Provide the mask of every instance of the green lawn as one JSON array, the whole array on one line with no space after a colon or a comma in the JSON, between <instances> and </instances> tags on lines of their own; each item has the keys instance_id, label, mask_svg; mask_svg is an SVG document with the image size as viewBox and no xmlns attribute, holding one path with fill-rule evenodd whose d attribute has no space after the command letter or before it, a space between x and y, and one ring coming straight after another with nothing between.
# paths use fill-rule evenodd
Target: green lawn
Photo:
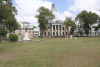
<instances>
[{"instance_id":1,"label":"green lawn","mask_svg":"<svg viewBox=\"0 0 100 67\"><path fill-rule=\"evenodd\" d=\"M100 38L96 38L82 37L84 38L72 39L56 38L45 38L44 37L44 41L40 42L26 42L28 43L18 42L14 43L4 42L0 43L0 67L100 67ZM43 40L43 39L38 38L40 39L38 40Z\"/></svg>"}]
</instances>

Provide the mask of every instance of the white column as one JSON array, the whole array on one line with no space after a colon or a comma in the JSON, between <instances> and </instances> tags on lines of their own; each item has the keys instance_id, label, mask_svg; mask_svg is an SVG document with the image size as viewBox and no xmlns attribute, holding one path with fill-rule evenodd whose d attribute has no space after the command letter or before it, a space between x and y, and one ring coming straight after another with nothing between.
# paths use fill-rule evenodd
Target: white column
<instances>
[{"instance_id":1,"label":"white column","mask_svg":"<svg viewBox=\"0 0 100 67\"><path fill-rule=\"evenodd\" d=\"M55 26L55 37L56 35L56 24Z\"/></svg>"},{"instance_id":2,"label":"white column","mask_svg":"<svg viewBox=\"0 0 100 67\"><path fill-rule=\"evenodd\" d=\"M53 35L53 24L52 26L52 37Z\"/></svg>"},{"instance_id":3,"label":"white column","mask_svg":"<svg viewBox=\"0 0 100 67\"><path fill-rule=\"evenodd\" d=\"M59 24L58 26L58 37L59 35Z\"/></svg>"}]
</instances>

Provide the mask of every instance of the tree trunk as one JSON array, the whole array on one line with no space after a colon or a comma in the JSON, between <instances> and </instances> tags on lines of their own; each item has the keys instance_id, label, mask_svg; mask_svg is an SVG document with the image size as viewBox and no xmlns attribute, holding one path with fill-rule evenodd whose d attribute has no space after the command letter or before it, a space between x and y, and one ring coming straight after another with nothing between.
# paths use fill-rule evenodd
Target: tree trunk
<instances>
[{"instance_id":1,"label":"tree trunk","mask_svg":"<svg viewBox=\"0 0 100 67\"><path fill-rule=\"evenodd\" d=\"M1 42L1 27L0 29L0 44Z\"/></svg>"},{"instance_id":2,"label":"tree trunk","mask_svg":"<svg viewBox=\"0 0 100 67\"><path fill-rule=\"evenodd\" d=\"M87 36L88 38L88 33Z\"/></svg>"},{"instance_id":3,"label":"tree trunk","mask_svg":"<svg viewBox=\"0 0 100 67\"><path fill-rule=\"evenodd\" d=\"M96 31L95 33L95 38L96 36Z\"/></svg>"},{"instance_id":4,"label":"tree trunk","mask_svg":"<svg viewBox=\"0 0 100 67\"><path fill-rule=\"evenodd\" d=\"M43 37L44 39L44 29L42 35Z\"/></svg>"},{"instance_id":5,"label":"tree trunk","mask_svg":"<svg viewBox=\"0 0 100 67\"><path fill-rule=\"evenodd\" d=\"M44 32L45 31L41 30L40 37L43 38L44 36Z\"/></svg>"},{"instance_id":6,"label":"tree trunk","mask_svg":"<svg viewBox=\"0 0 100 67\"><path fill-rule=\"evenodd\" d=\"M91 37L91 29L90 31L90 39Z\"/></svg>"},{"instance_id":7,"label":"tree trunk","mask_svg":"<svg viewBox=\"0 0 100 67\"><path fill-rule=\"evenodd\" d=\"M11 32L12 34L12 30L11 28Z\"/></svg>"}]
</instances>

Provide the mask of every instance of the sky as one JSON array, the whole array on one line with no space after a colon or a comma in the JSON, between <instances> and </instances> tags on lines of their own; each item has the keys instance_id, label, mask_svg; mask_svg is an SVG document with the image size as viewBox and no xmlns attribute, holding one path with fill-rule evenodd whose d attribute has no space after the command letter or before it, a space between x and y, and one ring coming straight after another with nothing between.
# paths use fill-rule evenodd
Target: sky
<instances>
[{"instance_id":1,"label":"sky","mask_svg":"<svg viewBox=\"0 0 100 67\"><path fill-rule=\"evenodd\" d=\"M73 20L75 20L75 18L77 15L79 13L84 10L85 10L88 12L90 11L93 12L97 13L100 17L100 10L99 12L100 6L100 0L13 0L13 2L12 0L13 4L16 8L18 12L18 16L17 14L16 17L17 21L22 22L28 22L35 26L38 26L37 20L38 19L33 16L40 14L37 12L37 9L42 6L47 7L45 8L51 9L51 6L53 3L57 6L55 6L58 11L57 14L57 19L63 21L65 20L66 16L68 17L72 17Z\"/></svg>"}]
</instances>

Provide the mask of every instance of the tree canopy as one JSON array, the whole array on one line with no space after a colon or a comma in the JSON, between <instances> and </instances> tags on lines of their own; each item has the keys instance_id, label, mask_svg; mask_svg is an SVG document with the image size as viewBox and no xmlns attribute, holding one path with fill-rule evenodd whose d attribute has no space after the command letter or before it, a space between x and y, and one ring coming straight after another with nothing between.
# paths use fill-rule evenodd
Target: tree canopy
<instances>
[{"instance_id":1,"label":"tree canopy","mask_svg":"<svg viewBox=\"0 0 100 67\"><path fill-rule=\"evenodd\" d=\"M5 37L5 36L8 32L6 31L8 30L2 29L0 31L1 32L1 36Z\"/></svg>"},{"instance_id":2,"label":"tree canopy","mask_svg":"<svg viewBox=\"0 0 100 67\"><path fill-rule=\"evenodd\" d=\"M33 28L38 28L35 26L33 26Z\"/></svg>"},{"instance_id":3,"label":"tree canopy","mask_svg":"<svg viewBox=\"0 0 100 67\"><path fill-rule=\"evenodd\" d=\"M75 21L79 21L80 27L84 27L82 28L86 31L85 32L87 35L88 37L89 31L89 29L91 34L91 27L95 22L96 24L99 18L99 16L95 13L90 12L92 11L88 12L85 10L83 11L76 16Z\"/></svg>"},{"instance_id":4,"label":"tree canopy","mask_svg":"<svg viewBox=\"0 0 100 67\"><path fill-rule=\"evenodd\" d=\"M43 35L44 29L45 31L47 27L46 26L48 23L49 18L50 20L54 19L55 16L53 14L50 10L42 6L36 11L39 12L39 15L34 16L39 19L38 20L38 21L40 29L41 30L43 31L42 34ZM40 34L41 34L41 33L40 32Z\"/></svg>"},{"instance_id":5,"label":"tree canopy","mask_svg":"<svg viewBox=\"0 0 100 67\"><path fill-rule=\"evenodd\" d=\"M71 17L66 17L65 22L64 20L64 25L65 23L66 27L71 26L72 27L71 30L71 34L73 34L73 33L76 28L75 20L74 22Z\"/></svg>"},{"instance_id":6,"label":"tree canopy","mask_svg":"<svg viewBox=\"0 0 100 67\"><path fill-rule=\"evenodd\" d=\"M13 4L12 4L12 0L0 0L0 25L2 25L2 26L0 26L0 31L3 25L6 25L7 27L9 25L11 28L13 28L13 29L17 29L17 28L19 26L15 17L15 15L17 15L17 11L16 9L15 6L13 6ZM1 37L1 32L0 32L0 37ZM1 43L1 40L0 40ZM16 26L17 26L17 27ZM10 30L10 29L9 29ZM1 38L0 39L1 39Z\"/></svg>"}]
</instances>

